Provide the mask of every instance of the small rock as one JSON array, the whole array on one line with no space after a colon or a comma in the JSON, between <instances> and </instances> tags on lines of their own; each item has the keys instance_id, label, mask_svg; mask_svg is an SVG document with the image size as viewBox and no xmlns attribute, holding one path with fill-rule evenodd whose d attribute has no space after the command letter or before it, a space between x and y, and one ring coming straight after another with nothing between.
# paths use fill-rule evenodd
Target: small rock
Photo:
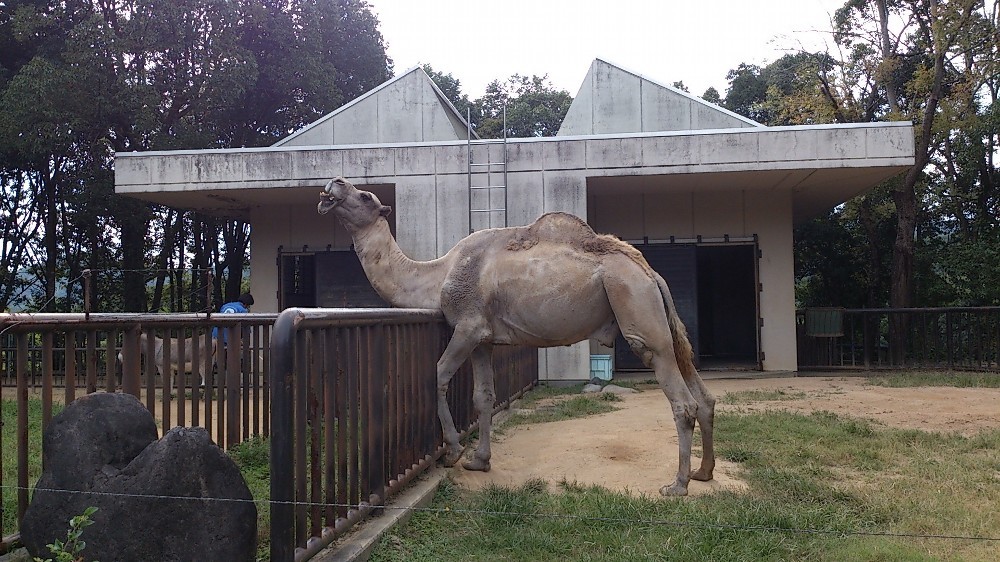
<instances>
[{"instance_id":1,"label":"small rock","mask_svg":"<svg viewBox=\"0 0 1000 562\"><path fill-rule=\"evenodd\" d=\"M601 386L596 384L588 384L583 387L582 392L586 394L589 393L596 393L601 392Z\"/></svg>"},{"instance_id":2,"label":"small rock","mask_svg":"<svg viewBox=\"0 0 1000 562\"><path fill-rule=\"evenodd\" d=\"M609 384L603 388L602 393L621 395L628 394L633 394L638 392L637 390L629 388L623 387L613 384Z\"/></svg>"}]
</instances>

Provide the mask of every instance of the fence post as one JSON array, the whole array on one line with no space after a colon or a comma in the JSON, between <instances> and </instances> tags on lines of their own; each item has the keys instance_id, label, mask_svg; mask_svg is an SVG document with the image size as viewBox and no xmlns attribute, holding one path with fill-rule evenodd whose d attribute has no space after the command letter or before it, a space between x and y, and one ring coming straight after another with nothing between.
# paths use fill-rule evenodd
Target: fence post
<instances>
[{"instance_id":1,"label":"fence post","mask_svg":"<svg viewBox=\"0 0 1000 562\"><path fill-rule=\"evenodd\" d=\"M294 444L292 399L293 395L293 346L297 324L302 317L300 310L292 308L281 313L275 322L270 341L271 358L269 379L271 391L270 472L270 496L271 530L270 559L274 562L289 562L294 560L294 511L293 448Z\"/></svg>"}]
</instances>

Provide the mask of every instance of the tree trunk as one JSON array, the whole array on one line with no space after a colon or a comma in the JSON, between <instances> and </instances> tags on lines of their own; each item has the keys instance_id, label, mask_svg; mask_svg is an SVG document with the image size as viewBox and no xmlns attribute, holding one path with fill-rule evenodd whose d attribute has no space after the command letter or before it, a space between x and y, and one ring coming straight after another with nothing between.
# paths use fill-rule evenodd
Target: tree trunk
<instances>
[{"instance_id":1,"label":"tree trunk","mask_svg":"<svg viewBox=\"0 0 1000 562\"><path fill-rule=\"evenodd\" d=\"M904 179L893 191L893 199L896 207L897 219L896 236L893 248L891 291L891 305L894 309L913 306L913 268L915 248L914 232L916 227L917 204L915 188L924 168L930 161L934 119L941 96L945 70L944 63L946 47L942 45L939 36L943 33L938 16L936 0L930 0L930 13L931 45L933 60L933 80L925 101L920 123L916 131L915 142L915 164L908 171ZM905 349L905 337L908 330L907 316L895 313L890 320L890 348L891 360L898 365L902 362Z\"/></svg>"},{"instance_id":2,"label":"tree trunk","mask_svg":"<svg viewBox=\"0 0 1000 562\"><path fill-rule=\"evenodd\" d=\"M123 293L123 307L125 312L145 312L147 308L146 296L145 253L145 236L149 226L148 210L143 203L136 201L131 201L121 207L123 215L119 217L122 236L122 254L123 280L121 289Z\"/></svg>"}]
</instances>

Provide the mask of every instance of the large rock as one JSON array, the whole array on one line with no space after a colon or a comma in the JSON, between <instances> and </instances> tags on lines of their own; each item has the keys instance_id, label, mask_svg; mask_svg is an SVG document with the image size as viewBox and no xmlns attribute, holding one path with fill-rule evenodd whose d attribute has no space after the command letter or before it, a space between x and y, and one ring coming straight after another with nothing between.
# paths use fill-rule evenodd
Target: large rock
<instances>
[{"instance_id":1,"label":"large rock","mask_svg":"<svg viewBox=\"0 0 1000 562\"><path fill-rule=\"evenodd\" d=\"M106 561L145 560L172 561L216 560L255 560L257 507L235 463L213 443L203 428L173 428L159 441L152 416L133 395L96 393L74 401L52 420L43 437L44 469L21 526L21 537L32 556L49 557L47 544L65 537L69 519L90 506L99 508L93 517L95 524L84 529L85 558Z\"/></svg>"}]
</instances>

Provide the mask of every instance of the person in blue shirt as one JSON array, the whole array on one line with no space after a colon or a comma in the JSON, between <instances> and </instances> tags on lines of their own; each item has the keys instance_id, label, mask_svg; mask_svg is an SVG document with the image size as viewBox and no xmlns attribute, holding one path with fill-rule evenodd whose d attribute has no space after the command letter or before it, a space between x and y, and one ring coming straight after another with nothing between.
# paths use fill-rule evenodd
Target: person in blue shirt
<instances>
[{"instance_id":1,"label":"person in blue shirt","mask_svg":"<svg viewBox=\"0 0 1000 562\"><path fill-rule=\"evenodd\" d=\"M249 307L254 304L254 297L249 293L242 293L236 301L230 302L222 305L219 312L223 314L242 313L250 313ZM213 327L212 334L212 339L218 339L218 327ZM224 345L226 341L226 334L223 333L222 341Z\"/></svg>"},{"instance_id":2,"label":"person in blue shirt","mask_svg":"<svg viewBox=\"0 0 1000 562\"><path fill-rule=\"evenodd\" d=\"M249 293L242 293L236 301L230 302L225 304L220 307L219 313L224 314L249 313L249 307L254 304L254 297ZM221 353L225 350L227 342L227 330L223 329L221 336L221 343L219 337L219 327L217 326L212 328L212 336L214 343L214 349L217 364Z\"/></svg>"}]
</instances>

